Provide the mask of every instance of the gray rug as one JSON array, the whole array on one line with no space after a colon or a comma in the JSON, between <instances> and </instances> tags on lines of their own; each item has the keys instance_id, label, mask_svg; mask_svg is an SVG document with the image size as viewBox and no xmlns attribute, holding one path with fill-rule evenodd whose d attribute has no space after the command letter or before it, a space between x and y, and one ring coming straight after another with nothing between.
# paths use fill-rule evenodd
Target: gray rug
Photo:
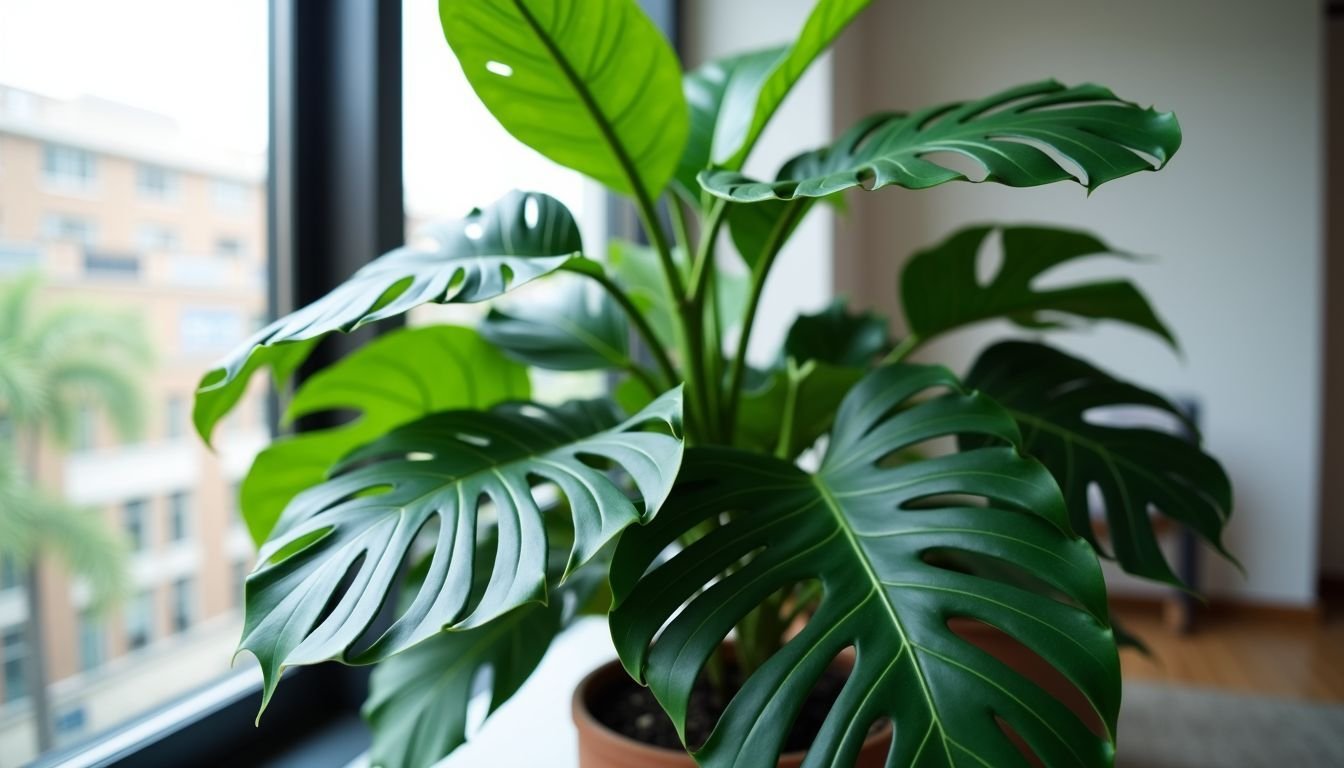
<instances>
[{"instance_id":1,"label":"gray rug","mask_svg":"<svg viewBox=\"0 0 1344 768\"><path fill-rule=\"evenodd\" d=\"M1119 727L1119 768L1344 768L1344 706L1248 695L1240 693L1126 681Z\"/></svg>"}]
</instances>

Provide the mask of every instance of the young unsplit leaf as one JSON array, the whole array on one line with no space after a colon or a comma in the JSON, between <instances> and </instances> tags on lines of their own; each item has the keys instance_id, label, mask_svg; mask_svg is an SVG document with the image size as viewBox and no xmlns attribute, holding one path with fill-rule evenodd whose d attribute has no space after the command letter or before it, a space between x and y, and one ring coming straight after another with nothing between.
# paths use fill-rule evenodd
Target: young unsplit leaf
<instances>
[{"instance_id":1,"label":"young unsplit leaf","mask_svg":"<svg viewBox=\"0 0 1344 768\"><path fill-rule=\"evenodd\" d=\"M858 384L842 404L826 457L815 475L787 462L734 449L692 448L671 500L651 523L624 533L612 561L613 637L626 670L647 684L680 729L684 728L690 694L706 662L736 623L783 588L814 578L822 584L823 596L806 626L746 679L696 758L702 766L772 766L808 692L838 653L854 648L854 670L807 753L809 765L852 765L873 721L890 719L896 730L890 765L1026 765L995 719L1003 720L1047 766L1110 766L1120 697L1119 665L1099 565L1087 542L1070 535L1062 495L1046 470L1009 446L1020 438L1011 417L985 397L967 391L943 368L902 365L879 369ZM955 633L947 623L956 616L992 625L1031 649L1077 687L1105 726L1098 736L1061 702ZM893 466L884 459L917 443L956 434L975 434L1000 444ZM721 523L664 561L659 554L708 519ZM1011 582L986 575L1007 565L1032 577ZM946 553L956 555L957 569L943 568ZM983 507L964 497L985 498Z\"/></svg>"},{"instance_id":2,"label":"young unsplit leaf","mask_svg":"<svg viewBox=\"0 0 1344 768\"><path fill-rule=\"evenodd\" d=\"M531 394L526 368L508 359L469 328L432 326L395 331L380 337L330 367L313 375L298 389L288 407L286 421L325 411L352 410L358 415L347 423L278 439L258 454L241 485L239 500L243 517L258 546L268 537L285 506L301 491L321 483L338 460L351 450L382 435L394 427L431 413L453 409L484 409L507 400L526 400Z\"/></svg>"},{"instance_id":3,"label":"young unsplit leaf","mask_svg":"<svg viewBox=\"0 0 1344 768\"><path fill-rule=\"evenodd\" d=\"M967 385L981 389L1003 405L1020 425L1024 435L1024 449L1047 466L1064 491L1074 529L1096 544L1088 488L1095 485L1100 494L1112 550L1121 567L1132 574L1174 584L1180 584L1157 543L1151 509L1190 528L1230 559L1220 539L1232 509L1232 488L1225 472L1216 460L1199 448L1198 440L1149 427L1109 424L1095 420L1091 412L1118 407L1146 409L1179 426L1186 418L1173 404L1152 392L1116 379L1088 363L1044 345L1025 342L1003 342L984 351L967 376Z\"/></svg>"},{"instance_id":4,"label":"young unsplit leaf","mask_svg":"<svg viewBox=\"0 0 1344 768\"><path fill-rule=\"evenodd\" d=\"M677 58L668 43L633 0L440 0L439 9L444 33L475 93L508 132L549 159L590 176L624 195L643 194L655 199L672 176L687 137L688 119Z\"/></svg>"},{"instance_id":5,"label":"young unsplit leaf","mask_svg":"<svg viewBox=\"0 0 1344 768\"><path fill-rule=\"evenodd\" d=\"M354 664L378 661L448 629L476 628L525 603L545 600L548 541L534 483L555 487L568 503L575 535L568 571L585 562L627 526L651 516L665 500L681 463L681 394L679 388L663 395L634 417L618 424L614 406L605 401L575 401L555 409L529 404L503 404L487 412L451 411L434 414L400 427L346 457L331 479L299 495L285 510L246 584L245 626L240 647L253 653L262 665L267 701L284 667L335 659ZM420 532L437 520L433 554L424 583L408 607L378 637L365 637ZM499 545L484 593L473 595L475 542L481 528L497 532ZM625 485L607 466L629 478L635 499L627 498Z\"/></svg>"},{"instance_id":6,"label":"young unsplit leaf","mask_svg":"<svg viewBox=\"0 0 1344 768\"><path fill-rule=\"evenodd\" d=\"M910 113L883 113L864 118L828 147L799 155L784 165L774 182L757 181L732 170L709 170L700 175L701 186L716 196L739 202L824 197L859 185L870 190L892 185L919 190L955 180L971 180L960 171L937 163L932 153L959 153L977 162L987 171L983 180L1020 188L1073 179L1093 190L1105 182L1136 172L1161 168L1179 148L1181 135L1175 116L1121 101L1110 90L1093 84L1068 87L1051 80L1007 90L979 101L941 105ZM1046 147L1068 161L1064 166L1039 147Z\"/></svg>"},{"instance_id":7,"label":"young unsplit leaf","mask_svg":"<svg viewBox=\"0 0 1344 768\"><path fill-rule=\"evenodd\" d=\"M240 398L251 374L263 364L271 364L277 374L293 372L303 360L317 339L331 332L348 332L370 323L400 315L425 303L461 303L485 301L559 268L583 249L578 227L565 206L547 195L514 191L488 207L428 231L424 243L396 249L371 262L323 298L264 327L203 377L197 389L194 418L199 433L208 441L214 426Z\"/></svg>"},{"instance_id":8,"label":"young unsplit leaf","mask_svg":"<svg viewBox=\"0 0 1344 768\"><path fill-rule=\"evenodd\" d=\"M910 330L924 339L993 318L1005 318L1027 328L1044 329L1061 327L1059 316L1088 320L1112 320L1144 329L1175 345L1174 336L1156 314L1142 293L1128 280L1111 280L1048 288L1034 288L1033 283L1050 270L1091 255L1108 254L1125 257L1095 237L1084 232L1041 227L1020 226L1000 228L1003 260L996 274L983 286L977 278L977 261L988 237L996 230L990 226L978 226L962 230L937 245L914 254L903 270L900 283L902 304Z\"/></svg>"}]
</instances>

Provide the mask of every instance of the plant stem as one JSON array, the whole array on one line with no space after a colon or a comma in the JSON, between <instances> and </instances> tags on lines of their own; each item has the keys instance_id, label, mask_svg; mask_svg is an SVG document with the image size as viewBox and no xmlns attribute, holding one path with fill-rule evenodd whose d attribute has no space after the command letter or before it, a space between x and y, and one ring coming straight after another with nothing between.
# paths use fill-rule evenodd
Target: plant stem
<instances>
[{"instance_id":1,"label":"plant stem","mask_svg":"<svg viewBox=\"0 0 1344 768\"><path fill-rule=\"evenodd\" d=\"M690 254L692 246L690 231L686 215L679 197L674 193L669 193L667 198L675 232L678 240L684 252Z\"/></svg>"},{"instance_id":2,"label":"plant stem","mask_svg":"<svg viewBox=\"0 0 1344 768\"><path fill-rule=\"evenodd\" d=\"M687 363L692 384L696 387L699 401L703 404L706 429L705 439L711 441L718 437L712 432L719 424L719 382L710 378L710 368L706 363L706 350L712 341L717 349L717 339L707 339L705 332L705 315L706 285L714 270L712 266L714 247L727 208L726 201L719 200L711 210L700 234L700 239L690 273L689 292L680 303L680 314L685 333L688 356Z\"/></svg>"},{"instance_id":3,"label":"plant stem","mask_svg":"<svg viewBox=\"0 0 1344 768\"><path fill-rule=\"evenodd\" d=\"M803 198L795 198L781 215L765 244L761 257L753 269L751 288L736 352L730 368L728 387L728 401L723 413L722 430L730 436L735 430L737 411L746 366L745 359L757 311L766 280L774 261L796 222L806 210L807 201Z\"/></svg>"},{"instance_id":4,"label":"plant stem","mask_svg":"<svg viewBox=\"0 0 1344 768\"><path fill-rule=\"evenodd\" d=\"M653 356L665 380L662 389L666 389L676 385L679 375L648 322L624 290L607 275L604 269L588 270L568 264L561 269L585 276L598 282L617 303L628 317ZM646 377L648 373L640 368ZM646 379L645 384L653 384ZM656 384L653 389L658 389Z\"/></svg>"},{"instance_id":5,"label":"plant stem","mask_svg":"<svg viewBox=\"0 0 1344 768\"><path fill-rule=\"evenodd\" d=\"M886 365L896 363L903 360L923 343L924 339L921 338L919 334L912 332L895 347L887 356L882 359L880 365Z\"/></svg>"},{"instance_id":6,"label":"plant stem","mask_svg":"<svg viewBox=\"0 0 1344 768\"><path fill-rule=\"evenodd\" d=\"M802 372L797 366L794 359L790 357L786 361L786 391L784 408L781 418L780 434L774 452L777 457L786 461L792 458L791 446L799 386L802 379Z\"/></svg>"}]
</instances>

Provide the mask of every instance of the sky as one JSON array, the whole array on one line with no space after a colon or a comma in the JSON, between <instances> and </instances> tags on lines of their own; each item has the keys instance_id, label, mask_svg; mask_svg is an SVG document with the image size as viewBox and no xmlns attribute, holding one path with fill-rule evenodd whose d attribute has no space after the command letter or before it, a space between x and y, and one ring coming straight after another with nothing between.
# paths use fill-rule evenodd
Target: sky
<instances>
[{"instance_id":1,"label":"sky","mask_svg":"<svg viewBox=\"0 0 1344 768\"><path fill-rule=\"evenodd\" d=\"M0 82L62 99L91 95L170 116L192 138L226 150L263 153L267 143L267 0L0 0ZM471 91L443 37L437 15L437 4L428 0L405 0L403 7L405 184L408 210L414 215L432 218L457 217L518 187L551 192L581 214L586 186L579 175L559 167L514 140L495 121Z\"/></svg>"}]
</instances>

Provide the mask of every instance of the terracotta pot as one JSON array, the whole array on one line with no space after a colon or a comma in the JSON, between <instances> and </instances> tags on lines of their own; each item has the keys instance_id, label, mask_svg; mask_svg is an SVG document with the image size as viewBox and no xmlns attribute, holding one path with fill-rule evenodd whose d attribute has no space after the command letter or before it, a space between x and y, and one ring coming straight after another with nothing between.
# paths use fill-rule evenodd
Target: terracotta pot
<instances>
[{"instance_id":1,"label":"terracotta pot","mask_svg":"<svg viewBox=\"0 0 1344 768\"><path fill-rule=\"evenodd\" d=\"M683 751L671 750L642 743L610 729L594 717L590 703L599 699L615 685L629 678L618 661L612 661L591 672L579 683L572 700L572 715L578 731L579 768L697 768L694 760ZM879 768L884 765L892 735L888 727L875 732L864 742L855 768ZM783 754L778 763L779 768L800 768L806 753L800 751ZM852 664L852 656L842 655L836 663Z\"/></svg>"}]
</instances>

